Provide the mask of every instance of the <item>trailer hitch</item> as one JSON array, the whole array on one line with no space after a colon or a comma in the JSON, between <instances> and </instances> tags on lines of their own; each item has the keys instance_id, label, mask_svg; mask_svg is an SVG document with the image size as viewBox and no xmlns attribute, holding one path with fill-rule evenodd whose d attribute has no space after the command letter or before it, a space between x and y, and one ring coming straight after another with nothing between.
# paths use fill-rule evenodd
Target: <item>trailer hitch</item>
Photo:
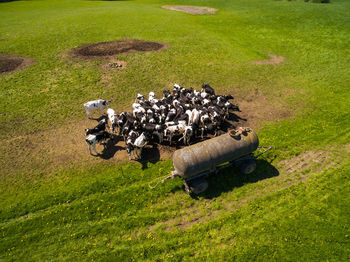
<instances>
[{"instance_id":1,"label":"trailer hitch","mask_svg":"<svg viewBox=\"0 0 350 262\"><path fill-rule=\"evenodd\" d=\"M259 151L259 154L254 157L256 159L260 156L269 151L274 147L272 146L259 146L257 150Z\"/></svg>"},{"instance_id":2,"label":"trailer hitch","mask_svg":"<svg viewBox=\"0 0 350 262\"><path fill-rule=\"evenodd\" d=\"M176 177L180 177L178 175L173 172L175 171L171 171L171 174L169 176L162 178L164 179L158 180L159 178L155 178L157 179L151 181L151 183L149 183L149 187L152 189L156 188L160 183L164 183L166 180L173 179ZM159 181L153 186L151 184L152 182L157 180Z\"/></svg>"}]
</instances>

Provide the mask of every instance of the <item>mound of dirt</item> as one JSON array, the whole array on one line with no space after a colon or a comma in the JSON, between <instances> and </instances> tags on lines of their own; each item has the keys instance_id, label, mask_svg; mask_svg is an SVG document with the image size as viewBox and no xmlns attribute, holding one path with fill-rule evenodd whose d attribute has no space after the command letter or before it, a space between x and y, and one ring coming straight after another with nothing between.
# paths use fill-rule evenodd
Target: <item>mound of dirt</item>
<instances>
[{"instance_id":1,"label":"mound of dirt","mask_svg":"<svg viewBox=\"0 0 350 262\"><path fill-rule=\"evenodd\" d=\"M116 40L118 41L103 42L95 43L86 45L73 49L71 53L73 57L86 59L100 57L106 57L130 53L142 52L157 51L167 48L166 44L155 42L136 40Z\"/></svg>"},{"instance_id":2,"label":"mound of dirt","mask_svg":"<svg viewBox=\"0 0 350 262\"><path fill-rule=\"evenodd\" d=\"M111 61L107 64L102 65L102 68L106 70L119 70L125 68L127 63L124 61L113 61L115 60Z\"/></svg>"},{"instance_id":3,"label":"mound of dirt","mask_svg":"<svg viewBox=\"0 0 350 262\"><path fill-rule=\"evenodd\" d=\"M273 54L269 54L270 58L270 59L263 60L259 60L255 61L255 64L259 65L262 64L277 64L281 63L286 59L282 56L277 56Z\"/></svg>"},{"instance_id":4,"label":"mound of dirt","mask_svg":"<svg viewBox=\"0 0 350 262\"><path fill-rule=\"evenodd\" d=\"M32 63L34 62L31 59L22 57L14 56L15 55L0 54L0 74L7 73L20 70L26 67Z\"/></svg>"},{"instance_id":5,"label":"mound of dirt","mask_svg":"<svg viewBox=\"0 0 350 262\"><path fill-rule=\"evenodd\" d=\"M179 5L175 6L165 5L161 8L177 11L179 11L194 15L203 15L208 14L206 15L211 15L215 14L218 10L214 8L205 7L199 6L185 6Z\"/></svg>"}]
</instances>

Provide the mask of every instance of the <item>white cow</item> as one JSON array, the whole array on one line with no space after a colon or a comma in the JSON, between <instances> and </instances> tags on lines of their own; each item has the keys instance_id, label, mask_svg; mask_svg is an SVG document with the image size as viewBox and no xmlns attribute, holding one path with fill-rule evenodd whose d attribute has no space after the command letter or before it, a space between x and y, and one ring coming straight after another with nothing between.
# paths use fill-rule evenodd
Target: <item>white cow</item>
<instances>
[{"instance_id":1,"label":"white cow","mask_svg":"<svg viewBox=\"0 0 350 262\"><path fill-rule=\"evenodd\" d=\"M115 114L115 112L112 108L108 108L107 111L108 118L110 122L110 129L113 133L114 131L114 127L118 124L116 123L117 119L117 114Z\"/></svg>"},{"instance_id":2,"label":"white cow","mask_svg":"<svg viewBox=\"0 0 350 262\"><path fill-rule=\"evenodd\" d=\"M192 117L192 111L190 110L186 110L185 114L188 116L187 126L188 125L191 123L193 115Z\"/></svg>"},{"instance_id":3,"label":"white cow","mask_svg":"<svg viewBox=\"0 0 350 262\"><path fill-rule=\"evenodd\" d=\"M195 96L198 97L202 96L201 95L201 92L200 92L196 90L193 91Z\"/></svg>"},{"instance_id":4,"label":"white cow","mask_svg":"<svg viewBox=\"0 0 350 262\"><path fill-rule=\"evenodd\" d=\"M200 118L200 113L197 109L193 109L192 112L192 122L191 120L190 124L194 124L193 123L197 125L199 124Z\"/></svg>"},{"instance_id":5,"label":"white cow","mask_svg":"<svg viewBox=\"0 0 350 262\"><path fill-rule=\"evenodd\" d=\"M206 106L210 105L211 101L205 98L205 99L202 100L203 107L204 106Z\"/></svg>"},{"instance_id":6,"label":"white cow","mask_svg":"<svg viewBox=\"0 0 350 262\"><path fill-rule=\"evenodd\" d=\"M192 109L194 110L186 110L185 114L189 115L188 116L188 120L187 125L191 125L194 124L198 125L199 124L200 116L200 112L196 109Z\"/></svg>"},{"instance_id":7,"label":"white cow","mask_svg":"<svg viewBox=\"0 0 350 262\"><path fill-rule=\"evenodd\" d=\"M209 96L209 94L205 92L201 92L200 95L202 99L208 98Z\"/></svg>"},{"instance_id":8,"label":"white cow","mask_svg":"<svg viewBox=\"0 0 350 262\"><path fill-rule=\"evenodd\" d=\"M135 141L133 145L134 145L134 147L133 154L137 156L137 159L141 159L141 155L143 147L146 145L147 145L148 141L147 138L143 132Z\"/></svg>"},{"instance_id":9,"label":"white cow","mask_svg":"<svg viewBox=\"0 0 350 262\"><path fill-rule=\"evenodd\" d=\"M132 106L133 110L135 110L141 107L141 104L135 102L135 103L132 104Z\"/></svg>"},{"instance_id":10,"label":"white cow","mask_svg":"<svg viewBox=\"0 0 350 262\"><path fill-rule=\"evenodd\" d=\"M104 110L104 107L108 107L110 103L110 101L103 100L101 99L97 99L99 100L90 101L84 104L84 107L89 118L90 120L92 112L98 109L99 109L101 114L103 114Z\"/></svg>"},{"instance_id":11,"label":"white cow","mask_svg":"<svg viewBox=\"0 0 350 262\"><path fill-rule=\"evenodd\" d=\"M153 104L157 103L158 101L159 100L155 98L155 93L154 92L150 92L149 95L149 99L148 100Z\"/></svg>"}]
</instances>

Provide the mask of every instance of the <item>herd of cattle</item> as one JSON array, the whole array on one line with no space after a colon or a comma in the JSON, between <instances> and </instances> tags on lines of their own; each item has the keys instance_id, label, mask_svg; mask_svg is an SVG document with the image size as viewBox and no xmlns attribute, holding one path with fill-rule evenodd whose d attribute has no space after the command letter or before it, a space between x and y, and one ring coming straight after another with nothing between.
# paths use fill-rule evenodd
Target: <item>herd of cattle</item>
<instances>
[{"instance_id":1,"label":"herd of cattle","mask_svg":"<svg viewBox=\"0 0 350 262\"><path fill-rule=\"evenodd\" d=\"M214 89L207 84L202 84L202 91L197 91L191 88L187 89L175 84L172 91L164 90L162 99L156 99L154 92L150 92L147 100L143 95L138 94L135 101L132 106L133 113L125 112L117 114L113 109L109 108L110 102L105 100L96 100L85 103L84 107L89 118L91 118L92 112L96 110L100 110L102 117L97 126L91 129L86 129L86 140L91 155L91 146L97 155L98 154L95 148L95 143L103 143L105 147L107 139L114 139L116 134L123 137L130 160L132 157L140 160L142 148L150 142L155 142L162 143L166 141L171 145L176 144L182 140L185 145L189 145L197 138L201 137L202 139L209 134L216 136L231 112L236 111L240 111L238 106L228 101L234 98L230 95L216 95ZM104 108L107 108L107 116L103 116ZM108 124L110 132L105 131Z\"/></svg>"}]
</instances>

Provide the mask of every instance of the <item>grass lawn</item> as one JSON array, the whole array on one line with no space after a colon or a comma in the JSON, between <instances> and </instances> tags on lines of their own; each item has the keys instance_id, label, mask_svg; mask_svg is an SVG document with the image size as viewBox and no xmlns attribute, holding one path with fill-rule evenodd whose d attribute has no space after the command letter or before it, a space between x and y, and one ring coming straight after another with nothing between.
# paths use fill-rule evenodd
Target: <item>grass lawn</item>
<instances>
[{"instance_id":1,"label":"grass lawn","mask_svg":"<svg viewBox=\"0 0 350 262\"><path fill-rule=\"evenodd\" d=\"M330 4L306 3L302 1L240 0L163 1L151 0L121 1L43 0L39 1L16 1L0 3L0 54L12 54L33 59L35 63L20 71L0 75L0 226L0 261L76 260L125 261L139 260L160 261L230 261L234 260L297 261L350 261L350 255L350 36L350 1L332 0ZM229 168L210 178L208 191L195 199L183 192L183 181L175 179L152 189L148 186L172 171L171 159L148 163L128 162L118 159L119 151L109 159L95 158L89 155L84 139L84 129L90 124L82 106L85 101L101 98L112 101L111 106L118 112L130 108L136 94L154 91L159 97L164 88L171 88L174 83L198 89L203 82L208 83L220 93L233 95L251 125L255 127L262 145L273 145L274 149L259 160L257 171L249 176L242 176L236 168ZM116 58L127 63L122 70L105 70L106 59L96 59L87 61L72 59L68 54L71 49L86 44L120 39L136 39L166 43L169 48L158 52L125 54ZM211 7L220 10L214 15L195 15L163 9L161 5L194 5ZM269 54L283 57L284 61L278 64L256 64L256 61L269 59Z\"/></svg>"}]
</instances>

